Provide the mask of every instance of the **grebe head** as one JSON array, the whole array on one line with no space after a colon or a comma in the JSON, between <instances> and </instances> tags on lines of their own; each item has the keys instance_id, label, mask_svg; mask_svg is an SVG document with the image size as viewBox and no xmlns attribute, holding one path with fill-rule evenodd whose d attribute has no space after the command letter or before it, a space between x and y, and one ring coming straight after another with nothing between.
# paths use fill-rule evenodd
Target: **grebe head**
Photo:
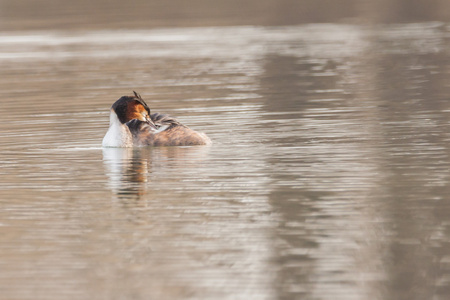
<instances>
[{"instance_id":1,"label":"grebe head","mask_svg":"<svg viewBox=\"0 0 450 300\"><path fill-rule=\"evenodd\" d=\"M111 108L116 114L121 123L124 124L131 120L136 119L153 124L150 117L150 109L143 99L142 99L140 95L134 91L134 96L124 96L119 99L113 104Z\"/></svg>"},{"instance_id":2,"label":"grebe head","mask_svg":"<svg viewBox=\"0 0 450 300\"><path fill-rule=\"evenodd\" d=\"M149 125L151 130L156 131L157 129L150 116L150 109L140 95L134 92L134 96L124 96L117 100L111 107L109 128L102 142L103 147L133 147L133 137L130 131L130 126L140 126L144 123Z\"/></svg>"}]
</instances>

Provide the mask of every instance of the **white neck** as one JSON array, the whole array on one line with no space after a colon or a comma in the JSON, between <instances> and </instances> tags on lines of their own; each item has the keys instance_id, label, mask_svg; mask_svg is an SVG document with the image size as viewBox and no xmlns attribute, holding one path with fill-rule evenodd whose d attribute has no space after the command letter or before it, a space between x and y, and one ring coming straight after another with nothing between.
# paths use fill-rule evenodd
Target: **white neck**
<instances>
[{"instance_id":1,"label":"white neck","mask_svg":"<svg viewBox=\"0 0 450 300\"><path fill-rule=\"evenodd\" d=\"M103 139L102 146L105 147L132 147L132 137L130 132L127 126L121 123L116 114L114 110L111 110L110 117L110 123L108 131Z\"/></svg>"}]
</instances>

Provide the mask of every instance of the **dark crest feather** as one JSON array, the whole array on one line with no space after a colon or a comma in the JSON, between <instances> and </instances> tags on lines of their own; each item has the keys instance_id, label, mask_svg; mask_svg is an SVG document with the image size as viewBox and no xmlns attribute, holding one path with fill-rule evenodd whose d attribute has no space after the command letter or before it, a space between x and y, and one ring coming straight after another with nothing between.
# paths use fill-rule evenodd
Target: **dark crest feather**
<instances>
[{"instance_id":1,"label":"dark crest feather","mask_svg":"<svg viewBox=\"0 0 450 300\"><path fill-rule=\"evenodd\" d=\"M134 94L137 99L137 101L138 101L146 108L150 115L150 109L146 102L142 99L141 95L139 94L135 91L133 91Z\"/></svg>"}]
</instances>

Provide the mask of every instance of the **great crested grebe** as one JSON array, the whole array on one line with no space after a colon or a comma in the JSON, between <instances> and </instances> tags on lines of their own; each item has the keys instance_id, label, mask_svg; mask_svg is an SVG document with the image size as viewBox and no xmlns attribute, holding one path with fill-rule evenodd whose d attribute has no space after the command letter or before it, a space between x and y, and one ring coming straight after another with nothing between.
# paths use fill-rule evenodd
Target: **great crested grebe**
<instances>
[{"instance_id":1,"label":"great crested grebe","mask_svg":"<svg viewBox=\"0 0 450 300\"><path fill-rule=\"evenodd\" d=\"M124 96L117 100L111 107L109 128L102 142L102 147L131 147L154 146L179 146L202 145L207 145L211 144L211 140L203 133L195 131L182 124L174 118L167 115L156 113L151 114L148 106L138 93L133 91L135 96Z\"/></svg>"}]
</instances>

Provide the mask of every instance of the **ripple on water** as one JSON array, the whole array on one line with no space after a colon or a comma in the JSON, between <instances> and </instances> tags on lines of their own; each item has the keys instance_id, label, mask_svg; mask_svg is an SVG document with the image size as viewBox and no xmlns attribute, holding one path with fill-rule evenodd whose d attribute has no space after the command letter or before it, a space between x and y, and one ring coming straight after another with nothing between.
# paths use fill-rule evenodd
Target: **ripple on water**
<instances>
[{"instance_id":1,"label":"ripple on water","mask_svg":"<svg viewBox=\"0 0 450 300\"><path fill-rule=\"evenodd\" d=\"M14 105L0 106L0 167L0 290L8 298L127 298L295 299L368 299L413 298L418 290L422 299L444 299L449 287L447 278L449 158L447 86L449 72L441 66L449 54L445 43L447 32L434 24L411 24L374 28L352 25L325 24L281 27L229 27L123 31L10 33L0 37L1 83L2 99L14 99ZM195 130L206 132L215 143L210 147L172 147L132 149L101 149L100 144L108 125L109 108L114 100L134 90L140 91L154 112L170 113Z\"/></svg>"}]
</instances>

